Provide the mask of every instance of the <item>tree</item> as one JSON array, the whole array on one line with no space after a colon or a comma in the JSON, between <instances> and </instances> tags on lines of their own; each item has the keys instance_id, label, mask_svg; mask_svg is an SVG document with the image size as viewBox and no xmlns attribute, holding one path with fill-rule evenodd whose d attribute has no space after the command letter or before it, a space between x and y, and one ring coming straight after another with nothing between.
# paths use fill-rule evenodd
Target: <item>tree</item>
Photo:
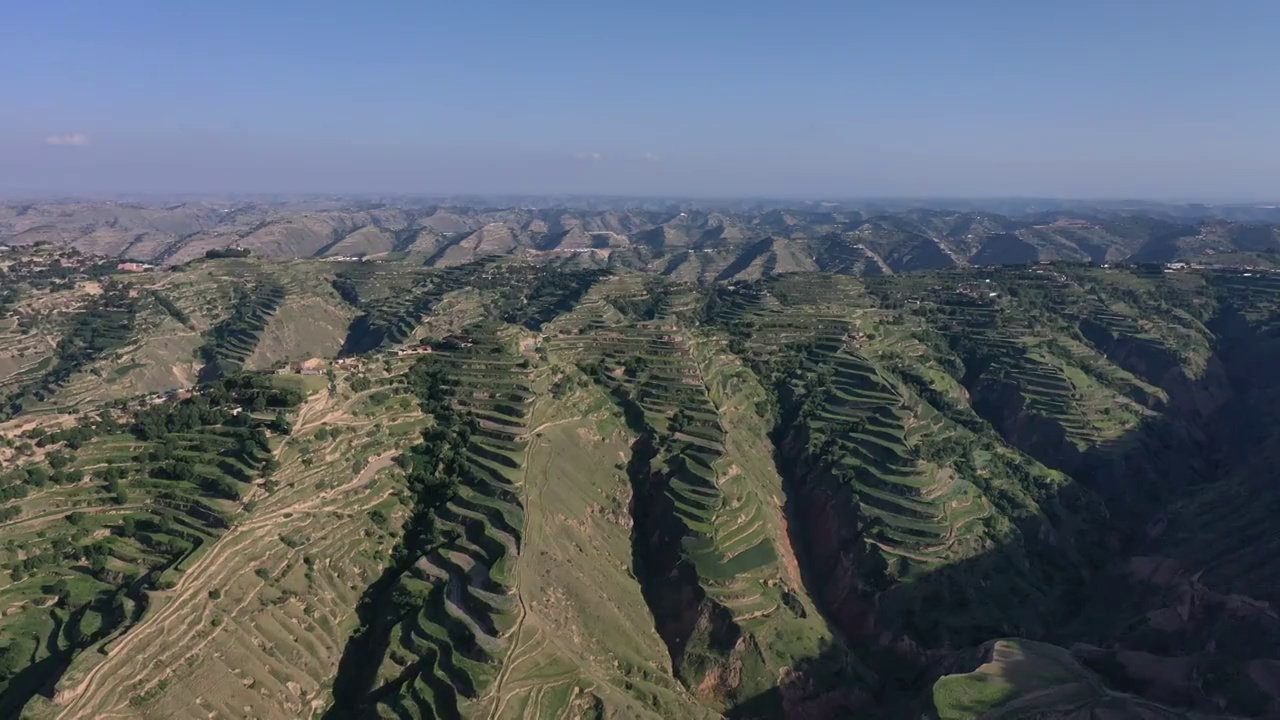
<instances>
[{"instance_id":1,"label":"tree","mask_svg":"<svg viewBox=\"0 0 1280 720\"><path fill-rule=\"evenodd\" d=\"M292 432L292 424L286 415L283 410L278 410L269 425L270 429L274 432L281 434L286 435Z\"/></svg>"},{"instance_id":2,"label":"tree","mask_svg":"<svg viewBox=\"0 0 1280 720\"><path fill-rule=\"evenodd\" d=\"M14 676L28 665L28 659L32 654L35 648L31 640L24 638L14 638L10 643L0 648L0 677L9 678Z\"/></svg>"},{"instance_id":3,"label":"tree","mask_svg":"<svg viewBox=\"0 0 1280 720\"><path fill-rule=\"evenodd\" d=\"M181 482L190 482L194 480L196 476L195 466L187 460L175 460L170 462L167 468L167 473L171 479Z\"/></svg>"},{"instance_id":4,"label":"tree","mask_svg":"<svg viewBox=\"0 0 1280 720\"><path fill-rule=\"evenodd\" d=\"M60 485L71 485L83 481L84 477L84 472L80 470L71 470L62 469L54 471L50 477L53 482Z\"/></svg>"},{"instance_id":5,"label":"tree","mask_svg":"<svg viewBox=\"0 0 1280 720\"><path fill-rule=\"evenodd\" d=\"M235 483L222 475L205 477L201 484L204 490L212 495L227 499L236 500L240 499L239 489Z\"/></svg>"},{"instance_id":6,"label":"tree","mask_svg":"<svg viewBox=\"0 0 1280 720\"><path fill-rule=\"evenodd\" d=\"M114 495L114 499L117 504L122 505L127 504L129 500L129 495L120 480L114 477L108 480L107 486L108 490Z\"/></svg>"}]
</instances>

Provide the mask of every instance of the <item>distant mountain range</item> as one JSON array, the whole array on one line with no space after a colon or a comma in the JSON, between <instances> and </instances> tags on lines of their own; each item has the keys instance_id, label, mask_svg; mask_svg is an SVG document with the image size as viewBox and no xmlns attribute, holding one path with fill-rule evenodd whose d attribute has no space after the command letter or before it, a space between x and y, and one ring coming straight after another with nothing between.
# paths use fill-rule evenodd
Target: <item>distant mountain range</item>
<instances>
[{"instance_id":1,"label":"distant mountain range","mask_svg":"<svg viewBox=\"0 0 1280 720\"><path fill-rule=\"evenodd\" d=\"M432 266L449 266L492 255L522 256L543 261L602 267L617 265L698 281L752 278L778 273L817 270L860 275L936 269L967 265L1009 265L1048 260L1160 262L1217 259L1226 262L1274 254L1280 246L1280 209L1258 206L1163 205L1150 203L1077 204L1060 201L984 201L1011 214L972 209L979 201L953 201L953 209L909 209L907 201L886 201L855 206L841 203L802 203L786 208L763 202L681 203L675 201L569 200L556 207L445 205L424 202L308 198L264 201L205 200L172 204L69 201L0 204L0 243L14 245L45 243L78 248L81 252L171 265L184 263L217 248L244 247L266 258L287 259L315 257L410 258Z\"/></svg>"}]
</instances>

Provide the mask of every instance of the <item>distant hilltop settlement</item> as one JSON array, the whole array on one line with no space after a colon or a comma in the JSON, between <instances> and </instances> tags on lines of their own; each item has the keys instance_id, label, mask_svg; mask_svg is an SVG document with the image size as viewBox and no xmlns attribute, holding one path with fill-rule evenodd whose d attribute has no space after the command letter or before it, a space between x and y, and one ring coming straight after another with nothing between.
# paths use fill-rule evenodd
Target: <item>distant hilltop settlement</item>
<instances>
[{"instance_id":1,"label":"distant hilltop settlement","mask_svg":"<svg viewBox=\"0 0 1280 720\"><path fill-rule=\"evenodd\" d=\"M117 265L117 270L124 272L130 272L134 273L145 272L153 270L156 266L151 264L138 262L122 262Z\"/></svg>"}]
</instances>

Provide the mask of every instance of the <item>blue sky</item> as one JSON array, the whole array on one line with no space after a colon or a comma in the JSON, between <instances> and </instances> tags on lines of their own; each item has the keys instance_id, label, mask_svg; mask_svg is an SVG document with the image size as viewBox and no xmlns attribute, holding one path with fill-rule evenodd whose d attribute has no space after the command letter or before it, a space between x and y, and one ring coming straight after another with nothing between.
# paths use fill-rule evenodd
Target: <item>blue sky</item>
<instances>
[{"instance_id":1,"label":"blue sky","mask_svg":"<svg viewBox=\"0 0 1280 720\"><path fill-rule=\"evenodd\" d=\"M0 110L0 192L578 192L720 196L1015 195L1280 200L1280 3L1264 0L885 1L651 0L646 2L369 0L365 2L225 0L219 2L10 0L0 4L0 66L5 88Z\"/></svg>"}]
</instances>

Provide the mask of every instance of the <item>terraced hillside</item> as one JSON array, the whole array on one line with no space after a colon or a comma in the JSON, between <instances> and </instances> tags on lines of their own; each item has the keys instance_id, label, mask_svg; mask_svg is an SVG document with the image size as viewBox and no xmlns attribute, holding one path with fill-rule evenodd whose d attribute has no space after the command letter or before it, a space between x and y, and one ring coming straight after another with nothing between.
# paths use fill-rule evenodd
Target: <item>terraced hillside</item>
<instances>
[{"instance_id":1,"label":"terraced hillside","mask_svg":"<svg viewBox=\"0 0 1280 720\"><path fill-rule=\"evenodd\" d=\"M39 691L52 684L77 656L121 636L142 618L147 609L149 591L167 589L234 521L237 505L261 475L271 473L271 434L282 430L279 421L252 417L250 409L284 411L296 404L298 397L249 378L234 378L170 407L139 410L126 428L110 412L63 441L55 432L40 462L28 463L6 475L6 564L11 580L2 593L7 612L0 626L11 668L26 667L21 674L9 675L0 695L6 714L14 713Z\"/></svg>"},{"instance_id":2,"label":"terraced hillside","mask_svg":"<svg viewBox=\"0 0 1280 720\"><path fill-rule=\"evenodd\" d=\"M1280 580L1275 551L1280 540L1268 519L1278 503L1270 491L1271 466L1277 458L1271 439L1276 420L1277 387L1271 370L1277 351L1277 312L1280 308L1280 282L1272 275L1225 273L1208 278L1211 291L1219 297L1226 310L1212 325L1218 336L1225 339L1220 353L1229 385L1235 391L1206 422L1206 438L1197 445L1206 450L1194 476L1188 478L1189 492L1179 497L1155 546L1192 568L1202 569L1205 586L1226 593L1246 595L1270 602L1280 601Z\"/></svg>"},{"instance_id":3,"label":"terraced hillside","mask_svg":"<svg viewBox=\"0 0 1280 720\"><path fill-rule=\"evenodd\" d=\"M200 261L176 273L128 273L95 259L71 255L65 258L39 248L22 255L10 254L9 274L16 282L11 289L15 302L4 305L0 328L6 343L0 351L0 388L9 403L23 402L26 412L49 412L191 387L197 383L202 368L211 378L217 367L267 369L279 363L334 356L346 333L352 312L330 286L334 267L318 263L264 266L241 260Z\"/></svg>"},{"instance_id":4,"label":"terraced hillside","mask_svg":"<svg viewBox=\"0 0 1280 720\"><path fill-rule=\"evenodd\" d=\"M1059 469L1070 470L1079 462L1079 453L1121 441L1149 412L1140 402L1158 394L1115 371L1096 377L1084 369L1105 367L1103 359L1077 339L1080 335L1050 309L1037 315L1029 290L1044 282L1063 282L1058 292L1070 293L1065 280L1042 280L1038 277L1020 278L1013 274L994 281L983 277L981 285L948 275L935 278L947 290L936 295L936 302L920 305L915 312L926 316L935 331L964 366L964 374L959 379L972 395L974 409L996 426L1010 443ZM889 281L873 286L876 292L890 295L898 290ZM1006 297L1011 286L1019 295Z\"/></svg>"},{"instance_id":5,"label":"terraced hillside","mask_svg":"<svg viewBox=\"0 0 1280 720\"><path fill-rule=\"evenodd\" d=\"M728 381L717 372L712 376L713 350L697 347L669 317L613 329L611 333L579 336L604 354L587 372L613 395L635 436L628 472L633 484L632 509L637 572L660 633L668 646L676 672L688 686L697 688L705 701L725 705L767 690L770 676L816 650L827 634L797 593L798 578L784 578L776 513L777 487L764 496L727 451L728 434L711 387Z\"/></svg>"},{"instance_id":6,"label":"terraced hillside","mask_svg":"<svg viewBox=\"0 0 1280 720\"><path fill-rule=\"evenodd\" d=\"M147 593L147 607L128 632L77 660L52 694L54 703L40 706L55 716L95 718L111 715L190 717L210 715L294 718L316 713L328 704L328 688L348 634L354 629L360 590L380 573L405 514L394 457L411 444L424 422L414 403L379 396L377 390L353 388L358 379L378 380L384 371L376 367L339 369L328 388L324 378L285 376L273 380L311 392L305 402L289 416L290 434L273 441L274 469L268 478L255 484L213 542L186 561L169 589Z\"/></svg>"},{"instance_id":7,"label":"terraced hillside","mask_svg":"<svg viewBox=\"0 0 1280 720\"><path fill-rule=\"evenodd\" d=\"M500 264L482 260L453 266L441 271L410 271L400 268L358 266L341 272L334 281L335 290L362 312L351 324L341 352L346 356L387 348L442 331L442 325L455 330L489 317L534 328L567 310L601 276L598 271L571 269L545 269L523 264Z\"/></svg>"},{"instance_id":8,"label":"terraced hillside","mask_svg":"<svg viewBox=\"0 0 1280 720\"><path fill-rule=\"evenodd\" d=\"M467 279L476 268L465 267L432 274L376 267L357 266L340 272L335 279L334 288L344 299L363 312L353 320L341 350L344 355L364 353L407 341L430 311L447 293L465 288Z\"/></svg>"},{"instance_id":9,"label":"terraced hillside","mask_svg":"<svg viewBox=\"0 0 1280 720\"><path fill-rule=\"evenodd\" d=\"M860 288L815 275L720 289L707 300L706 318L727 331L731 346L776 388L779 423L775 434L788 475L790 508L800 528L796 544L825 575L810 591L846 637L868 643L862 657L876 670L923 663L941 647L968 644L1006 633L1113 644L1117 637L1147 653L1168 654L1167 629L1120 633L1124 620L1168 600L1116 603L1115 595L1169 597L1171 587L1136 575L1102 573L1099 587L1111 603L1094 605L1070 631L1058 630L1053 617L1072 617L1091 595L1072 592L1119 548L1137 551L1143 545L1139 517L1155 517L1214 473L1213 460L1196 455L1214 443L1204 433L1227 410L1222 362L1231 363L1212 313L1231 313L1233 289L1210 293L1222 276L1147 274L1054 267L1035 272L953 273L887 278ZM1200 691L1230 705L1257 713L1259 687L1244 670L1270 654L1255 643L1243 643L1231 661L1214 665L1214 689L1164 691L1181 704ZM1179 517L1196 520L1183 537L1215 536L1236 525L1187 507ZM1205 662L1203 639L1199 645L1173 641L1190 665ZM1234 589L1267 587L1265 565ZM1250 620L1247 632L1270 637L1268 621ZM1200 632L1240 634L1205 619ZM1237 562L1258 557L1233 540ZM1111 634L1096 631L1099 616L1110 613ZM1112 682L1133 683L1133 675L1106 672ZM1203 498L1223 498L1217 485L1205 486ZM1207 561L1216 545L1200 543L1198 556ZM1121 525L1108 526L1103 502ZM839 698L850 711L866 702ZM1151 550L1165 551L1167 544L1147 541ZM1023 452L1061 470L1048 470Z\"/></svg>"},{"instance_id":10,"label":"terraced hillside","mask_svg":"<svg viewBox=\"0 0 1280 720\"><path fill-rule=\"evenodd\" d=\"M254 350L271 317L281 305L285 296L285 289L282 285L268 281L247 286L238 290L233 301L232 314L211 328L200 350L200 354L205 363L200 372L201 379L208 380L222 377L241 368Z\"/></svg>"},{"instance_id":11,"label":"terraced hillside","mask_svg":"<svg viewBox=\"0 0 1280 720\"><path fill-rule=\"evenodd\" d=\"M519 606L512 592L513 572L521 546L524 518L521 489L527 419L531 398L528 362L518 357L518 339L502 332L499 326L476 326L464 337L447 339L407 371L406 384L435 423L401 461L417 500L392 564L367 592L361 606L364 628L349 644L335 687L334 712L340 716L368 712L360 708L375 706L415 717L457 717L495 681L509 634L519 621Z\"/></svg>"},{"instance_id":12,"label":"terraced hillside","mask_svg":"<svg viewBox=\"0 0 1280 720\"><path fill-rule=\"evenodd\" d=\"M943 399L955 396L956 387L913 384L942 374L918 354L925 348L889 316L875 309L858 287L818 276L721 293L707 309L713 320L728 330L730 345L742 353L774 392L775 436L786 477L795 540L813 565L824 568L823 584L813 589L825 611L847 636L915 661L924 647L968 642L1001 627L1043 630L1041 612L1026 607L1031 597L1046 605L1060 600L1046 596L1045 579L1026 567L1029 555L1045 552L1070 568L1071 552L1041 548L1021 537L1017 524L1041 513L1036 499L1057 492L1064 479L1003 444L969 411L965 414ZM979 602L967 574L1004 587L999 596ZM947 568L965 567L963 574L948 573Z\"/></svg>"},{"instance_id":13,"label":"terraced hillside","mask_svg":"<svg viewBox=\"0 0 1280 720\"><path fill-rule=\"evenodd\" d=\"M137 305L123 288L113 285L98 289L100 294L87 298L80 309L70 314L52 355L32 368L22 368L17 374L18 380L8 399L7 416L12 416L46 403L78 373L115 351L123 347L131 340L138 311Z\"/></svg>"},{"instance_id":14,"label":"terraced hillside","mask_svg":"<svg viewBox=\"0 0 1280 720\"><path fill-rule=\"evenodd\" d=\"M896 248L827 216L825 248L808 259L892 271L896 262L943 269L867 277L806 271L804 257L783 257L806 225L785 213L763 213L757 225L691 214L647 235L641 220L483 232L465 216L432 216L441 230L346 237L333 247L425 245L404 260L267 263L250 257L207 258L168 272L130 272L41 248L9 256L23 280L3 301L8 418L0 427L0 684L3 713L29 717L758 718L1128 716L1267 717L1280 710L1277 599L1274 463L1280 281L1266 271L1070 265L957 269L933 259L1015 248L1023 231L975 214L958 225L937 215L855 220L912 242ZM537 237L536 256L505 260L485 248ZM746 261L723 253L758 230L772 238ZM652 247L627 249L612 233L642 234Z\"/></svg>"}]
</instances>

